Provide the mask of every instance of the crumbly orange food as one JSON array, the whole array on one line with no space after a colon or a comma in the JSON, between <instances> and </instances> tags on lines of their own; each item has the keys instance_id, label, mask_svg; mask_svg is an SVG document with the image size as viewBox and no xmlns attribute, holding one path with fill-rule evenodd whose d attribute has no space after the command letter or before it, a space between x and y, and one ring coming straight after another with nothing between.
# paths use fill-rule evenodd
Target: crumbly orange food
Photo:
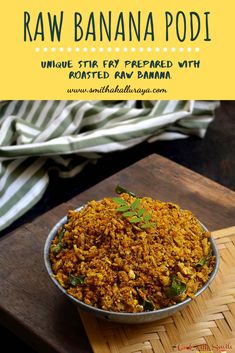
<instances>
[{"instance_id":1,"label":"crumbly orange food","mask_svg":"<svg viewBox=\"0 0 235 353\"><path fill-rule=\"evenodd\" d=\"M207 280L214 267L215 258L211 254L210 233L204 231L197 219L190 211L182 210L176 204L160 202L144 196L141 200L141 206L151 213L151 221L155 223L155 227L142 228L137 224L132 224L117 210L118 206L111 198L105 198L101 201L92 201L79 211L69 211L67 222L58 232L51 245L50 252L50 259L54 276L61 286L65 288L70 295L87 304L106 310L120 312L139 312L167 307L195 294ZM185 291L178 296L168 296L173 282L173 278L186 287ZM120 196L130 204L136 199L128 194L123 194ZM63 232L63 238L59 239L61 232Z\"/></svg>"}]
</instances>

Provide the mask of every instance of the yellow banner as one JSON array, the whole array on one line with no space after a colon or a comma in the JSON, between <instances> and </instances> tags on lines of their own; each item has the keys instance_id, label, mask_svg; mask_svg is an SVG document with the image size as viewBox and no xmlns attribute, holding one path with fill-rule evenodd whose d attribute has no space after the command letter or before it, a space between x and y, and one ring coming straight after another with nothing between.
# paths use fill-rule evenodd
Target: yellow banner
<instances>
[{"instance_id":1,"label":"yellow banner","mask_svg":"<svg viewBox=\"0 0 235 353\"><path fill-rule=\"evenodd\" d=\"M28 0L14 1L10 0L3 3L0 15L1 55L1 78L0 99L125 99L234 99L235 64L234 31L234 18L235 0L224 1L206 0L174 0L104 1L44 0L32 1Z\"/></svg>"}]
</instances>

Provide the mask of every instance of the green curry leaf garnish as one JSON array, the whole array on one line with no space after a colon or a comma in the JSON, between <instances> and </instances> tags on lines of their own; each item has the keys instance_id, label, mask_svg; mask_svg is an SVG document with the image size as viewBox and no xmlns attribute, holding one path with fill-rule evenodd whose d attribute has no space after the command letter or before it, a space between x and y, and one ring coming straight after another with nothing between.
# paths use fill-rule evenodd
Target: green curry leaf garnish
<instances>
[{"instance_id":1,"label":"green curry leaf garnish","mask_svg":"<svg viewBox=\"0 0 235 353\"><path fill-rule=\"evenodd\" d=\"M52 251L57 254L63 249L63 243L62 239L63 239L65 232L65 228L63 227L58 236L58 241L56 245L54 247L53 245Z\"/></svg>"},{"instance_id":2,"label":"green curry leaf garnish","mask_svg":"<svg viewBox=\"0 0 235 353\"><path fill-rule=\"evenodd\" d=\"M127 211L129 212L124 212L123 215L125 217L131 217L135 216L135 212L131 211Z\"/></svg>"},{"instance_id":3,"label":"green curry leaf garnish","mask_svg":"<svg viewBox=\"0 0 235 353\"><path fill-rule=\"evenodd\" d=\"M135 287L136 290L138 294L138 300L139 304L143 306L145 312L146 311L153 311L155 308L152 302L149 300L145 298L143 298L143 294L141 290L137 287Z\"/></svg>"},{"instance_id":4,"label":"green curry leaf garnish","mask_svg":"<svg viewBox=\"0 0 235 353\"><path fill-rule=\"evenodd\" d=\"M212 255L212 249L207 256L203 257L198 261L196 265L197 267L201 267L208 263Z\"/></svg>"},{"instance_id":5,"label":"green curry leaf garnish","mask_svg":"<svg viewBox=\"0 0 235 353\"><path fill-rule=\"evenodd\" d=\"M125 188L119 185L117 185L115 189L115 191L118 195L119 194L125 193L130 195L134 197L136 197L136 196L133 192L129 191Z\"/></svg>"},{"instance_id":6,"label":"green curry leaf garnish","mask_svg":"<svg viewBox=\"0 0 235 353\"><path fill-rule=\"evenodd\" d=\"M198 262L196 265L197 266L204 266L205 265L207 261L206 257L202 257Z\"/></svg>"},{"instance_id":7,"label":"green curry leaf garnish","mask_svg":"<svg viewBox=\"0 0 235 353\"><path fill-rule=\"evenodd\" d=\"M157 226L154 222L150 222L151 218L151 214L144 208L141 207L141 199L139 198L135 198L135 200L129 205L125 200L120 197L115 197L111 199L119 206L116 210L118 212L122 213L123 216L128 219L131 224L138 223L141 228L149 228Z\"/></svg>"},{"instance_id":8,"label":"green curry leaf garnish","mask_svg":"<svg viewBox=\"0 0 235 353\"><path fill-rule=\"evenodd\" d=\"M114 202L121 206L128 206L128 210L129 209L129 205L128 204L125 200L119 197L114 197L113 200Z\"/></svg>"},{"instance_id":9,"label":"green curry leaf garnish","mask_svg":"<svg viewBox=\"0 0 235 353\"><path fill-rule=\"evenodd\" d=\"M144 311L153 311L155 309L153 304L149 301L148 300L144 300L142 306L143 304Z\"/></svg>"},{"instance_id":10,"label":"green curry leaf garnish","mask_svg":"<svg viewBox=\"0 0 235 353\"><path fill-rule=\"evenodd\" d=\"M125 205L120 207L116 210L120 212L125 212L129 210L129 206L127 205L126 207Z\"/></svg>"},{"instance_id":11,"label":"green curry leaf garnish","mask_svg":"<svg viewBox=\"0 0 235 353\"><path fill-rule=\"evenodd\" d=\"M83 276L77 276L79 277L70 274L69 277L69 281L71 285L75 287L79 285L80 285L80 286L84 284L84 281L85 277Z\"/></svg>"},{"instance_id":12,"label":"green curry leaf garnish","mask_svg":"<svg viewBox=\"0 0 235 353\"><path fill-rule=\"evenodd\" d=\"M139 199L141 198L136 198L135 201L131 204L131 208L134 212L137 208L139 208L141 200Z\"/></svg>"},{"instance_id":13,"label":"green curry leaf garnish","mask_svg":"<svg viewBox=\"0 0 235 353\"><path fill-rule=\"evenodd\" d=\"M172 283L170 287L166 289L165 293L168 298L175 298L183 294L186 290L186 284L182 282L174 276L172 278Z\"/></svg>"},{"instance_id":14,"label":"green curry leaf garnish","mask_svg":"<svg viewBox=\"0 0 235 353\"><path fill-rule=\"evenodd\" d=\"M139 209L137 213L137 216L140 217L146 212L146 209Z\"/></svg>"}]
</instances>

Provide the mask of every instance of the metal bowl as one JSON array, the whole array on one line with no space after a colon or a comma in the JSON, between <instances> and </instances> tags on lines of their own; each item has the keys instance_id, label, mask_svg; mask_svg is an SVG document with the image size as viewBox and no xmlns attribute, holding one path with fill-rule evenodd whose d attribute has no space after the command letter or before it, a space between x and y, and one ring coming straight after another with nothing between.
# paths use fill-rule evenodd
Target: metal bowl
<instances>
[{"instance_id":1,"label":"metal bowl","mask_svg":"<svg viewBox=\"0 0 235 353\"><path fill-rule=\"evenodd\" d=\"M47 271L51 279L58 288L71 300L78 306L78 308L94 315L97 317L116 322L129 324L133 324L149 322L155 321L170 316L190 303L194 299L188 298L181 302L166 308L146 312L134 313L121 313L103 310L94 307L86 304L80 301L67 293L65 289L60 285L54 277L53 274L49 257L49 251L51 243L55 236L59 228L64 225L67 221L67 217L65 216L55 225L49 234L46 240L44 250L44 260ZM215 257L215 266L208 280L195 295L195 297L199 296L209 285L214 279L218 271L219 265L219 253L214 239L210 236L210 240L212 248L212 253ZM207 228L200 222L203 228L207 231ZM83 207L79 207L77 211L81 209Z\"/></svg>"}]
</instances>

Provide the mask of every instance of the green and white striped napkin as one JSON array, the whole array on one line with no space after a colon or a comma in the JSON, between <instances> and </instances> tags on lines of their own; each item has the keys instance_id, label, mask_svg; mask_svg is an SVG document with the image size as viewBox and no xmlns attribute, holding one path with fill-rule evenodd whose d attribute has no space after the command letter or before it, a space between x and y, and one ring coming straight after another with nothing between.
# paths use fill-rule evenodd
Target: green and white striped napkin
<instances>
[{"instance_id":1,"label":"green and white striped napkin","mask_svg":"<svg viewBox=\"0 0 235 353\"><path fill-rule=\"evenodd\" d=\"M213 112L218 103L214 101L142 101L138 107L136 101L12 101L0 103L0 230L5 228L31 208L42 196L49 182L48 168L57 168L61 177L65 178L74 176L80 172L87 163L95 160L105 154L110 152L124 150L147 140L151 142L160 139L173 139L186 137L193 134L203 138L209 123L213 118Z\"/></svg>"}]
</instances>

